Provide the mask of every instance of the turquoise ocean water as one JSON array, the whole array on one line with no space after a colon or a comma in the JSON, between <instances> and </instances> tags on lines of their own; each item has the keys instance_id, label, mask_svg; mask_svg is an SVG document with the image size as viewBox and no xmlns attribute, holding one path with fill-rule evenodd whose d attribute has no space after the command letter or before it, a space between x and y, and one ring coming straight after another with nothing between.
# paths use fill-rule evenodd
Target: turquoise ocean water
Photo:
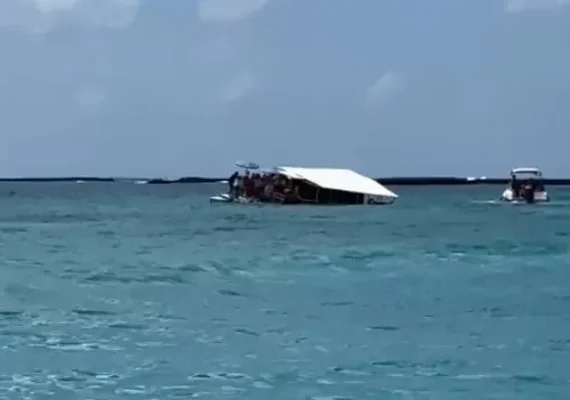
<instances>
[{"instance_id":1,"label":"turquoise ocean water","mask_svg":"<svg viewBox=\"0 0 570 400\"><path fill-rule=\"evenodd\" d=\"M500 186L393 188L402 198L390 207L301 207L210 205L207 197L226 188L216 185L30 184L0 184L0 399L286 399L472 399L569 399L570 380L570 189L549 188L554 201L549 205L513 206L488 203L502 192Z\"/></svg>"}]
</instances>

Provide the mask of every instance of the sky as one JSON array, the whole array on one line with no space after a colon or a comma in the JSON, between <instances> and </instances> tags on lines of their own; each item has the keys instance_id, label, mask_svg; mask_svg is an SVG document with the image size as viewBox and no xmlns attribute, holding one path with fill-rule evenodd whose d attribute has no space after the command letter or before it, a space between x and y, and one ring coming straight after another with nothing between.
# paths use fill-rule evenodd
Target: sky
<instances>
[{"instance_id":1,"label":"sky","mask_svg":"<svg viewBox=\"0 0 570 400\"><path fill-rule=\"evenodd\" d=\"M547 177L570 177L570 0L87 0L0 0L0 176L63 176L76 175L144 177L225 176L233 172L235 160L253 161L268 167L277 165L347 167L372 176L506 176L513 166L538 166Z\"/></svg>"}]
</instances>

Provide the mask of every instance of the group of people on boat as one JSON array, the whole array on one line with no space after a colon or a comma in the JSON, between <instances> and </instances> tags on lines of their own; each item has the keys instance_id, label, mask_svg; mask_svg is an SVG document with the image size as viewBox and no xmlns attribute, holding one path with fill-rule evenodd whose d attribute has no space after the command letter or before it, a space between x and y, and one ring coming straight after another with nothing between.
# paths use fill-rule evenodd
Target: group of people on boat
<instances>
[{"instance_id":1,"label":"group of people on boat","mask_svg":"<svg viewBox=\"0 0 570 400\"><path fill-rule=\"evenodd\" d=\"M291 203L308 202L314 202L314 200L303 198L300 192L301 185L288 177L280 174L270 172L266 173L256 172L251 172L247 170L241 175L238 171L234 172L228 180L229 190L229 195L234 199L242 198L248 201Z\"/></svg>"},{"instance_id":2,"label":"group of people on boat","mask_svg":"<svg viewBox=\"0 0 570 400\"><path fill-rule=\"evenodd\" d=\"M544 187L542 181L538 180L532 179L519 180L515 174L511 174L510 187L512 191L514 199L523 200L529 202L535 201L534 200L535 191L536 192L544 191Z\"/></svg>"}]
</instances>

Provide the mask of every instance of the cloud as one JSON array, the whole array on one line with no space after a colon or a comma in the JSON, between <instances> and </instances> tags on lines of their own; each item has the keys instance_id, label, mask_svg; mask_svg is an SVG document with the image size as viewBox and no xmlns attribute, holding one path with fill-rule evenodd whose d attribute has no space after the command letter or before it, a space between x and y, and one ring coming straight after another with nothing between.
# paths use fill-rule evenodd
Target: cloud
<instances>
[{"instance_id":1,"label":"cloud","mask_svg":"<svg viewBox=\"0 0 570 400\"><path fill-rule=\"evenodd\" d=\"M196 0L197 2L199 20L205 24L225 24L245 21L259 13L269 4L270 0ZM234 70L245 61L245 54L243 54L244 42L239 40L233 34L228 36L226 31L222 31L222 35L206 36L208 43L204 43L204 53L212 56L219 61L223 60L222 65L228 66ZM258 80L249 70L236 73L228 82L213 92L213 100L215 104L236 102L248 95L260 85ZM209 48L213 44L216 49Z\"/></svg>"},{"instance_id":2,"label":"cloud","mask_svg":"<svg viewBox=\"0 0 570 400\"><path fill-rule=\"evenodd\" d=\"M99 27L120 29L128 27L135 20L139 7L139 0L0 0L0 27L16 29L34 33L46 33L58 27L68 25L90 27Z\"/></svg>"},{"instance_id":3,"label":"cloud","mask_svg":"<svg viewBox=\"0 0 570 400\"><path fill-rule=\"evenodd\" d=\"M566 5L570 5L570 0L505 0L504 7L505 5L505 11L509 13L519 13L527 11L540 10L550 10Z\"/></svg>"},{"instance_id":4,"label":"cloud","mask_svg":"<svg viewBox=\"0 0 570 400\"><path fill-rule=\"evenodd\" d=\"M233 102L243 98L253 91L259 84L258 80L249 72L243 72L234 76L221 91L219 97L220 101L225 102L223 103Z\"/></svg>"},{"instance_id":5,"label":"cloud","mask_svg":"<svg viewBox=\"0 0 570 400\"><path fill-rule=\"evenodd\" d=\"M388 71L379 78L367 89L366 98L369 107L376 108L384 105L388 102L395 96L403 92L405 88L405 81L403 76L392 71Z\"/></svg>"},{"instance_id":6,"label":"cloud","mask_svg":"<svg viewBox=\"0 0 570 400\"><path fill-rule=\"evenodd\" d=\"M232 22L244 20L261 11L266 7L270 0L199 0L198 5L198 14L201 21L206 23L213 22Z\"/></svg>"}]
</instances>

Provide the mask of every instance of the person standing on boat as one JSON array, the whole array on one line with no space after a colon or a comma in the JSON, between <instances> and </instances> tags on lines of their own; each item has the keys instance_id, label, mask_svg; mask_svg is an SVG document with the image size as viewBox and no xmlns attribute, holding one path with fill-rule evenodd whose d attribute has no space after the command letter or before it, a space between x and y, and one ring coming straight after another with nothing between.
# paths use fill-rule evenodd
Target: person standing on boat
<instances>
[{"instance_id":1,"label":"person standing on boat","mask_svg":"<svg viewBox=\"0 0 570 400\"><path fill-rule=\"evenodd\" d=\"M513 199L518 199L520 196L521 182L518 181L516 175L513 173L511 173L511 189L513 193Z\"/></svg>"},{"instance_id":2,"label":"person standing on boat","mask_svg":"<svg viewBox=\"0 0 570 400\"><path fill-rule=\"evenodd\" d=\"M228 181L229 189L229 193L232 198L235 194L235 184L239 176L239 172L237 171L236 171L229 177Z\"/></svg>"}]
</instances>

